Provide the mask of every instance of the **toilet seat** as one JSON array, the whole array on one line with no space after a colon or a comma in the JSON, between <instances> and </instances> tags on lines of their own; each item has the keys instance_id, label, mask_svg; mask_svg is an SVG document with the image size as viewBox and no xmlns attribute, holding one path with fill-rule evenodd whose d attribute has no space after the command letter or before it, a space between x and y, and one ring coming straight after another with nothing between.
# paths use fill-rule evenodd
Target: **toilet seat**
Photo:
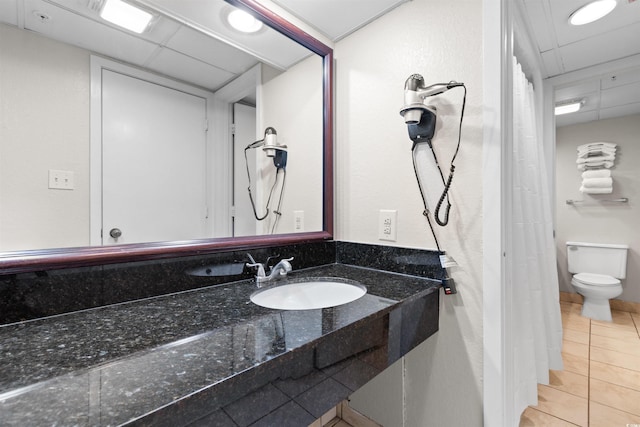
<instances>
[{"instance_id":1,"label":"toilet seat","mask_svg":"<svg viewBox=\"0 0 640 427\"><path fill-rule=\"evenodd\" d=\"M606 287L611 287L615 286L620 285L621 282L617 279L611 276L591 273L578 273L573 276L573 279L577 282L581 284L589 286Z\"/></svg>"}]
</instances>

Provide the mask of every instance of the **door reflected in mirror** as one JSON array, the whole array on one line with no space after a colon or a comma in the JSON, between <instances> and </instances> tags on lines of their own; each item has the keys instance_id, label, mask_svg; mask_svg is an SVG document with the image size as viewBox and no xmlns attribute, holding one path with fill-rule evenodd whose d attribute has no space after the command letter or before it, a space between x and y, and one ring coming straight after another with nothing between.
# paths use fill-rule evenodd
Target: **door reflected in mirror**
<instances>
[{"instance_id":1,"label":"door reflected in mirror","mask_svg":"<svg viewBox=\"0 0 640 427\"><path fill-rule=\"evenodd\" d=\"M321 231L323 227L323 59L268 27L250 35L236 34L222 21L232 6L223 2L202 2L207 11L170 10L168 4L183 8L183 2L147 1L142 4L155 16L149 29L140 36L101 20L83 1L10 0L0 6L0 87L2 110L0 121L0 251L56 248ZM262 146L253 148L269 126L277 130L278 156L269 156Z\"/></svg>"}]
</instances>

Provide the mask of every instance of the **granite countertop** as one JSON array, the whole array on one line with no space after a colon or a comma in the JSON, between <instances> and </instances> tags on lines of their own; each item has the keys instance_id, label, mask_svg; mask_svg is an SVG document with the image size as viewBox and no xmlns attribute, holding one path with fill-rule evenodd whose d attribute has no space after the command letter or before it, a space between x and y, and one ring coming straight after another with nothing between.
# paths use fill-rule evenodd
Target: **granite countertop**
<instances>
[{"instance_id":1,"label":"granite countertop","mask_svg":"<svg viewBox=\"0 0 640 427\"><path fill-rule=\"evenodd\" d=\"M277 311L255 305L248 299L256 287L254 280L246 280L167 295L1 326L0 333L0 425L86 425L157 424L176 425L176 420L185 425L208 414L228 416L231 410L221 413L219 409L233 404L252 392L268 392L265 386L273 381L330 374L330 370L370 348L383 348L385 356L380 370L410 349L393 350L394 345L377 339L379 329L395 329L392 313L404 305L428 297L435 302L435 315L431 314L422 341L437 329L437 281L418 277L338 264L293 271L288 277L340 277L357 281L366 286L369 293L354 302L333 308L301 311ZM234 418L235 424L216 423L209 419L201 425L249 425L255 416L244 421ZM344 389L349 393L361 386L360 382Z\"/></svg>"}]
</instances>

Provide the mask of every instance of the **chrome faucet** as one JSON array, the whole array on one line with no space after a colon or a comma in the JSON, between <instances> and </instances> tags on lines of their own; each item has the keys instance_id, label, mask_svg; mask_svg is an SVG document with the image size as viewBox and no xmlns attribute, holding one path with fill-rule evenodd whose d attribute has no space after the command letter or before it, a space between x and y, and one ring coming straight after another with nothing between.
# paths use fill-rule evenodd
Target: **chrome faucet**
<instances>
[{"instance_id":1,"label":"chrome faucet","mask_svg":"<svg viewBox=\"0 0 640 427\"><path fill-rule=\"evenodd\" d=\"M272 257L268 258L264 265L255 261L253 257L249 254L246 254L251 262L246 264L249 267L256 267L257 269L256 282L259 288L265 283L275 279L286 277L288 272L292 271L292 267L290 261L294 259L293 257L287 259L283 259L270 269L269 275L267 277L265 270L265 266L267 266L269 261Z\"/></svg>"}]
</instances>

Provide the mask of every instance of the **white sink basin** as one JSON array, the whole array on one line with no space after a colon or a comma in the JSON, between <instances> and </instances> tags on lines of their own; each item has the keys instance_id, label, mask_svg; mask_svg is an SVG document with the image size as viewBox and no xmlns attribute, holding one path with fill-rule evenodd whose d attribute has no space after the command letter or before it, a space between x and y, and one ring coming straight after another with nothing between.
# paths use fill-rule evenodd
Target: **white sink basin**
<instances>
[{"instance_id":1,"label":"white sink basin","mask_svg":"<svg viewBox=\"0 0 640 427\"><path fill-rule=\"evenodd\" d=\"M343 279L329 278L319 278L315 279L302 279L294 282L290 281L283 285L261 289L252 294L250 298L253 303L268 308L284 310L306 310L333 307L351 302L365 295L367 291L365 287L359 283Z\"/></svg>"}]
</instances>

